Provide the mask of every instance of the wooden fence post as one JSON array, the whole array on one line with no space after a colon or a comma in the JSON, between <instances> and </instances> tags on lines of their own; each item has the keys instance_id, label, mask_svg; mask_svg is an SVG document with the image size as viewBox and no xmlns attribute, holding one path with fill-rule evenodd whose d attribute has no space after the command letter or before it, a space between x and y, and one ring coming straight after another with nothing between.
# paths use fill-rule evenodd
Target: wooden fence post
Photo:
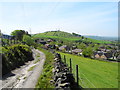
<instances>
[{"instance_id":1,"label":"wooden fence post","mask_svg":"<svg viewBox=\"0 0 120 90\"><path fill-rule=\"evenodd\" d=\"M70 71L72 74L72 62L70 57Z\"/></svg>"},{"instance_id":2,"label":"wooden fence post","mask_svg":"<svg viewBox=\"0 0 120 90\"><path fill-rule=\"evenodd\" d=\"M78 65L76 65L76 75L77 85L79 85L79 80L78 69Z\"/></svg>"},{"instance_id":3,"label":"wooden fence post","mask_svg":"<svg viewBox=\"0 0 120 90\"><path fill-rule=\"evenodd\" d=\"M66 56L64 54L64 62L66 65Z\"/></svg>"}]
</instances>

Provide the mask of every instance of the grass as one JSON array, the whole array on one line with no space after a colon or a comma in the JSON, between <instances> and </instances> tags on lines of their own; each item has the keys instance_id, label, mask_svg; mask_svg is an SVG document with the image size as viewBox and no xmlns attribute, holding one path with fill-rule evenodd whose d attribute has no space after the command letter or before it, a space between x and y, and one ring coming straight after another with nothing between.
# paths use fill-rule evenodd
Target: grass
<instances>
[{"instance_id":1,"label":"grass","mask_svg":"<svg viewBox=\"0 0 120 90\"><path fill-rule=\"evenodd\" d=\"M80 40L87 42L99 43L103 43L101 44L106 43L112 43L110 41L98 40L93 39L89 38L86 40L87 39L83 40L80 38L82 37L76 37L69 33L61 31L56 31L58 32L48 32L36 34L31 37L36 38L50 38L59 40L68 41L76 41Z\"/></svg>"},{"instance_id":2,"label":"grass","mask_svg":"<svg viewBox=\"0 0 120 90\"><path fill-rule=\"evenodd\" d=\"M36 56L39 57L40 57L40 54L38 52Z\"/></svg>"},{"instance_id":3,"label":"grass","mask_svg":"<svg viewBox=\"0 0 120 90\"><path fill-rule=\"evenodd\" d=\"M39 59L35 61L34 64L35 64L41 60Z\"/></svg>"},{"instance_id":4,"label":"grass","mask_svg":"<svg viewBox=\"0 0 120 90\"><path fill-rule=\"evenodd\" d=\"M70 54L63 53L59 52L61 55L63 59L64 54L65 56L66 54L66 59L68 60L66 60L69 67L69 61L70 57L72 60L72 64L74 76L76 72L75 71L75 65L78 65L79 67L79 76L80 80L79 81L79 85L80 85L84 88L118 88L118 63L116 62L108 62L104 61L94 60L87 58L82 57Z\"/></svg>"},{"instance_id":5,"label":"grass","mask_svg":"<svg viewBox=\"0 0 120 90\"><path fill-rule=\"evenodd\" d=\"M40 58L40 54L37 54L36 56L38 60L37 60L33 63L35 64L40 61L39 56Z\"/></svg>"},{"instance_id":6,"label":"grass","mask_svg":"<svg viewBox=\"0 0 120 90\"><path fill-rule=\"evenodd\" d=\"M53 54L46 50L44 50L40 48L38 48L39 50L45 53L46 57L45 63L43 68L44 68L41 75L40 76L36 85L36 89L39 88L54 88L54 85L50 83L50 80L52 80L52 73L53 65L53 61L54 57Z\"/></svg>"},{"instance_id":7,"label":"grass","mask_svg":"<svg viewBox=\"0 0 120 90\"><path fill-rule=\"evenodd\" d=\"M34 35L33 38L49 38L61 40L70 41L75 41L80 39L78 38L68 38L56 36L51 36L38 34L36 35Z\"/></svg>"},{"instance_id":8,"label":"grass","mask_svg":"<svg viewBox=\"0 0 120 90\"><path fill-rule=\"evenodd\" d=\"M28 69L28 71L32 71L36 65L33 66Z\"/></svg>"}]
</instances>

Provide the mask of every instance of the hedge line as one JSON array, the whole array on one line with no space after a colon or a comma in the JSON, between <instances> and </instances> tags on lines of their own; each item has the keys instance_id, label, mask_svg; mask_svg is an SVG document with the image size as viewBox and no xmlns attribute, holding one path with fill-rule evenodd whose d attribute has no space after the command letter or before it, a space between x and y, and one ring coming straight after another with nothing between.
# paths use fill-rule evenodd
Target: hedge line
<instances>
[{"instance_id":1,"label":"hedge line","mask_svg":"<svg viewBox=\"0 0 120 90\"><path fill-rule=\"evenodd\" d=\"M32 52L29 46L28 45L16 44L16 45L4 47L2 47L2 75L4 75L11 71L12 70L24 64L26 61L31 60L33 59L32 54Z\"/></svg>"}]
</instances>

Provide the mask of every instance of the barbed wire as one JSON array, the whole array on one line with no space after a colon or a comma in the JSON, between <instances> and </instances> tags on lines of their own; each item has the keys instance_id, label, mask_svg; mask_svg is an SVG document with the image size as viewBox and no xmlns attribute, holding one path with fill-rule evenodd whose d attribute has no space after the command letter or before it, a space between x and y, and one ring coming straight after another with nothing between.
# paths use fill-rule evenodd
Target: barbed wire
<instances>
[{"instance_id":1,"label":"barbed wire","mask_svg":"<svg viewBox=\"0 0 120 90\"><path fill-rule=\"evenodd\" d=\"M90 82L92 86L94 86L96 88L94 84L87 78L84 73L80 73L83 75L84 75L85 79L86 77L86 80Z\"/></svg>"}]
</instances>

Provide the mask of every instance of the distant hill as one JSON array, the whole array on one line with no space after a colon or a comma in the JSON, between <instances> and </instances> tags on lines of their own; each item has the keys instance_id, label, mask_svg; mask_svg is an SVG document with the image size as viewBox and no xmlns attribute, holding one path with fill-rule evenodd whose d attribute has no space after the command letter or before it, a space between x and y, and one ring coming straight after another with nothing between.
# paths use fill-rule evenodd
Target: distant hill
<instances>
[{"instance_id":1,"label":"distant hill","mask_svg":"<svg viewBox=\"0 0 120 90\"><path fill-rule=\"evenodd\" d=\"M44 33L44 35L53 36L66 37L75 37L73 35L67 32L61 31L48 31Z\"/></svg>"},{"instance_id":2,"label":"distant hill","mask_svg":"<svg viewBox=\"0 0 120 90\"><path fill-rule=\"evenodd\" d=\"M73 34L67 32L61 31L47 31L47 32L36 34L35 34L31 37L36 38L52 38L57 40L70 41L78 41L87 42L100 43L112 43L110 41L98 40L85 37L75 33L71 33Z\"/></svg>"},{"instance_id":3,"label":"distant hill","mask_svg":"<svg viewBox=\"0 0 120 90\"><path fill-rule=\"evenodd\" d=\"M88 38L99 40L106 40L113 41L118 40L118 37L109 37L105 36L107 37L103 36L95 36L83 35L84 36Z\"/></svg>"}]
</instances>

